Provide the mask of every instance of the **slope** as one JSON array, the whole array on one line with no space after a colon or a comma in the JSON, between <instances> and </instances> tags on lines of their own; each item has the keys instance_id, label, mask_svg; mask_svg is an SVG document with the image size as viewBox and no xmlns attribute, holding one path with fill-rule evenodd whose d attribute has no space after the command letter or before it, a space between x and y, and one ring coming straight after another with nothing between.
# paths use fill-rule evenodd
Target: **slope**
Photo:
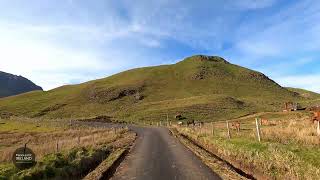
<instances>
[{"instance_id":1,"label":"slope","mask_svg":"<svg viewBox=\"0 0 320 180\"><path fill-rule=\"evenodd\" d=\"M170 120L176 114L181 114L187 118L199 120L217 120L242 116L251 113L259 111L269 111L278 110L283 102L290 100L300 100L304 98L282 87L261 73L231 64L222 58L215 56L208 56L199 55L186 58L182 61L172 65L166 65L134 69L130 70L102 79L92 81L77 85L64 86L47 92L33 92L0 100L0 112L18 115L37 117L64 118L72 118L89 117L99 115L106 115L111 116L117 119L126 120L154 121L165 119L168 113Z\"/></svg>"},{"instance_id":2,"label":"slope","mask_svg":"<svg viewBox=\"0 0 320 180\"><path fill-rule=\"evenodd\" d=\"M309 91L304 89L296 88L287 87L287 89L293 92L297 93L301 96L309 99L320 99L320 94L319 94L315 92Z\"/></svg>"}]
</instances>

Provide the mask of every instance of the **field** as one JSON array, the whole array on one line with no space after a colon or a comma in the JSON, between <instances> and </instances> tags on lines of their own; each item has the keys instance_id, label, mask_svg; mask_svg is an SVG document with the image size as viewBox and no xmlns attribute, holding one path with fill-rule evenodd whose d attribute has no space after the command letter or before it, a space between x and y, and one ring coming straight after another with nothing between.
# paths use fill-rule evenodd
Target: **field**
<instances>
[{"instance_id":1,"label":"field","mask_svg":"<svg viewBox=\"0 0 320 180\"><path fill-rule=\"evenodd\" d=\"M44 178L79 178L83 177L101 163L105 159L116 156L121 152L129 147L135 138L135 134L128 131L128 129L116 129L94 128L75 123L71 125L65 121L57 120L41 120L41 121L33 119L17 118L18 119L2 120L0 122L0 179L21 178L43 179ZM24 170L19 170L11 163L12 154L16 149L26 144L36 155L37 165L30 169Z\"/></svg>"},{"instance_id":2,"label":"field","mask_svg":"<svg viewBox=\"0 0 320 180\"><path fill-rule=\"evenodd\" d=\"M317 134L316 129L316 125L310 123L310 116L308 112L280 112L278 113L263 113L229 121L230 131L231 138L229 140L226 122L220 122L204 124L201 128L198 126L194 128L190 127L176 127L178 133L203 147L207 150L230 162L239 168L242 169L258 178L283 179L320 179L320 148L320 138ZM263 119L267 119L261 127L261 142L258 141L255 121L255 117L259 117ZM241 121L241 128L239 132L232 126L233 122Z\"/></svg>"}]
</instances>

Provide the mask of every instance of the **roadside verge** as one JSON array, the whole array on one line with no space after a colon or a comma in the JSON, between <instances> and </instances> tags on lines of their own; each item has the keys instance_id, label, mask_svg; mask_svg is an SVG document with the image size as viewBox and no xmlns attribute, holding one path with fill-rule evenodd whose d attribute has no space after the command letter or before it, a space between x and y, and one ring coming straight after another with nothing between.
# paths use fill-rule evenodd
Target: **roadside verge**
<instances>
[{"instance_id":1,"label":"roadside verge","mask_svg":"<svg viewBox=\"0 0 320 180\"><path fill-rule=\"evenodd\" d=\"M208 150L199 143L187 136L178 132L175 128L170 128L172 129L169 129L173 136L174 136L183 144L189 149L204 162L204 163L221 177L224 179L255 179L258 177L254 177L251 172L241 169L238 165L224 159L219 156L215 153ZM264 177L263 175L259 175L259 178L268 179L268 177Z\"/></svg>"}]
</instances>

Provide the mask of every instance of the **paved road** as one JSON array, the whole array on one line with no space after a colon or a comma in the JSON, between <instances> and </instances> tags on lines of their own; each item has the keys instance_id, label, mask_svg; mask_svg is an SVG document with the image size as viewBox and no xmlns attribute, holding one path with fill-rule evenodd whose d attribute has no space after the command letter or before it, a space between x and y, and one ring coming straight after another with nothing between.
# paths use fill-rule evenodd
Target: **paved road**
<instances>
[{"instance_id":1,"label":"paved road","mask_svg":"<svg viewBox=\"0 0 320 180\"><path fill-rule=\"evenodd\" d=\"M146 128L138 127L131 127L134 131L138 133L138 138L132 150L120 165L114 175L111 179L114 180L165 180L208 180L221 179L221 178L204 165L198 157L197 157L176 139L170 135L168 130L164 128L156 128L150 127Z\"/></svg>"}]
</instances>

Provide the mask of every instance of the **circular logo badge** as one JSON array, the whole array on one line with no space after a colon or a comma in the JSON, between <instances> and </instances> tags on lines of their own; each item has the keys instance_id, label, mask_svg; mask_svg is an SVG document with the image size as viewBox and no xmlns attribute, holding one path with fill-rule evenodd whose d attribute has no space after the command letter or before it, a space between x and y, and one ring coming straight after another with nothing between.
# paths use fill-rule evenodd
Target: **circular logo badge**
<instances>
[{"instance_id":1,"label":"circular logo badge","mask_svg":"<svg viewBox=\"0 0 320 180\"><path fill-rule=\"evenodd\" d=\"M19 169L25 169L33 167L36 163L35 159L35 155L32 150L26 147L20 147L22 148L18 148L13 154L12 160L15 166Z\"/></svg>"}]
</instances>

